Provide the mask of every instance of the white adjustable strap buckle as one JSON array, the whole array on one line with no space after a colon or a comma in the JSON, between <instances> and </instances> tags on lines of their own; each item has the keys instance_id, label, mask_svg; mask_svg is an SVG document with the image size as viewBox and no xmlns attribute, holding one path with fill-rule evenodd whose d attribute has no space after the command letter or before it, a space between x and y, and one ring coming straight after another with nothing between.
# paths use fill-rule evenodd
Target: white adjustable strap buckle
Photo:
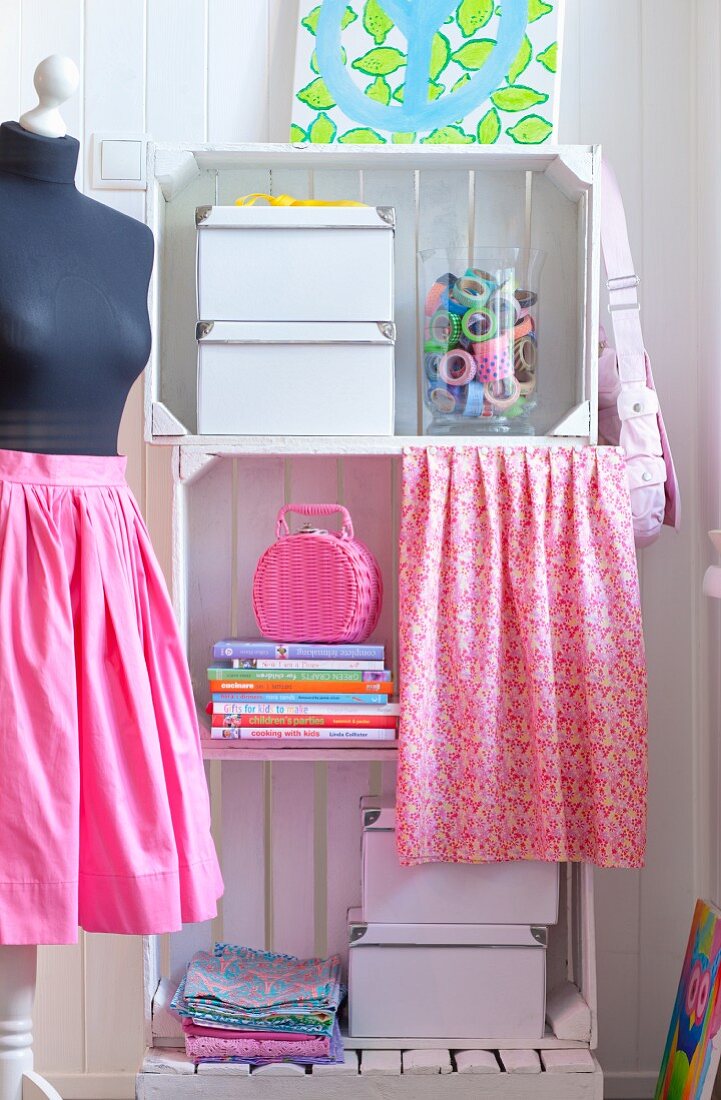
<instances>
[{"instance_id":1,"label":"white adjustable strap buckle","mask_svg":"<svg viewBox=\"0 0 721 1100\"><path fill-rule=\"evenodd\" d=\"M636 290L640 284L640 278L637 274L633 274L607 279L606 286L610 294L621 291L628 290ZM636 300L635 302L615 303L610 302L608 306L609 313L631 310L640 311L640 303Z\"/></svg>"}]
</instances>

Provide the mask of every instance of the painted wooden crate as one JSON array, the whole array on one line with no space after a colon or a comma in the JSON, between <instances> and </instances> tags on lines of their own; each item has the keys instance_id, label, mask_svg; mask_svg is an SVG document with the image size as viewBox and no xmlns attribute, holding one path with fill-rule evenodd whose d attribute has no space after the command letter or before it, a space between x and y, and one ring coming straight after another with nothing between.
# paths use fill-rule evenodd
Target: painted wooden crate
<instances>
[{"instance_id":1,"label":"painted wooden crate","mask_svg":"<svg viewBox=\"0 0 721 1100\"><path fill-rule=\"evenodd\" d=\"M595 957L592 872L588 866L561 867L560 921L549 930L547 1027L545 1037L529 1046L528 1041L411 1039L380 1038L347 1040L348 1064L339 1075L300 1072L239 1074L228 1068L196 1073L184 1055L177 1022L166 1007L192 953L220 939L304 955L338 952L348 962L347 908L360 902L361 797L395 790L395 748L269 749L226 742L215 745L204 743L213 812L214 831L227 888L216 920L146 941L145 985L148 1056L139 1079L139 1096L224 1095L233 1089L249 1097L402 1096L436 1095L426 1076L439 1073L444 1093L461 1097L497 1096L601 1099L601 1072L591 1054L596 1042ZM207 697L206 670L212 641L229 633L257 635L249 598L250 580L258 556L273 538L277 507L292 499L343 502L350 510L359 533L378 558L388 583L385 604L374 640L385 643L391 667L397 668L395 578L400 463L397 455L244 454L232 448L185 446L174 449L173 544L173 597L187 646L200 715Z\"/></svg>"},{"instance_id":2,"label":"painted wooden crate","mask_svg":"<svg viewBox=\"0 0 721 1100\"><path fill-rule=\"evenodd\" d=\"M599 257L598 148L587 146L509 149L424 146L362 147L259 145L211 146L149 146L148 220L156 235L158 254L150 292L155 341L146 377L146 439L164 443L210 443L215 437L197 435L196 382L196 208L232 204L237 197L255 192L292 194L296 197L349 198L395 209L396 434L399 445L424 431L424 413L419 397L418 250L429 248L470 249L483 246L540 248L548 254L543 277L543 373L544 407L540 439L595 443ZM258 437L238 436L238 448L255 449ZM337 454L338 441L328 440L326 450ZM288 445L281 437L273 445L281 453ZM380 439L377 447L388 450L388 440Z\"/></svg>"}]
</instances>

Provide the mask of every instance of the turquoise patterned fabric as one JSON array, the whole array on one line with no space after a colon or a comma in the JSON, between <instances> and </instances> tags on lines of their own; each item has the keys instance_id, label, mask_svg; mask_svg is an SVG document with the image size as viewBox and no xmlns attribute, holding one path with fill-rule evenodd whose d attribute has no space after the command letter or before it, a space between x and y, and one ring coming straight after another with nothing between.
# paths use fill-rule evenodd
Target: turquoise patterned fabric
<instances>
[{"instance_id":1,"label":"turquoise patterned fabric","mask_svg":"<svg viewBox=\"0 0 721 1100\"><path fill-rule=\"evenodd\" d=\"M194 955L171 1004L180 1016L203 1023L243 1030L303 1031L312 1034L331 1035L337 1011L345 992L341 982L341 964L339 956L323 959L302 960L293 956L263 952L224 943L216 943L213 953L200 951Z\"/></svg>"}]
</instances>

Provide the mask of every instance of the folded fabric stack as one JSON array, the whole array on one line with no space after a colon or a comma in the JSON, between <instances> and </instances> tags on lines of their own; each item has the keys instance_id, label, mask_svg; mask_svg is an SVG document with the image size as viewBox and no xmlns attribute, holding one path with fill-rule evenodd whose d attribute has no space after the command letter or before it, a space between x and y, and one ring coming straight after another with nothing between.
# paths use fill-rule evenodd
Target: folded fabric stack
<instances>
[{"instance_id":1,"label":"folded fabric stack","mask_svg":"<svg viewBox=\"0 0 721 1100\"><path fill-rule=\"evenodd\" d=\"M212 953L200 951L194 954L171 1005L182 1018L187 1055L195 1062L230 1062L260 1065L288 1061L300 1064L332 1064L343 1061L343 1048L337 1020L338 1009L344 994L339 957L306 960L217 942Z\"/></svg>"}]
</instances>

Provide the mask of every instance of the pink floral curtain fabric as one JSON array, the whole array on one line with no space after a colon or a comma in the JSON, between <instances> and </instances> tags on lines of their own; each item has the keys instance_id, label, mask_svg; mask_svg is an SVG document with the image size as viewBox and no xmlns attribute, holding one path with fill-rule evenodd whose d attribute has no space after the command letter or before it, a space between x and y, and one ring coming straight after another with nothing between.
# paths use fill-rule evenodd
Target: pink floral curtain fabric
<instances>
[{"instance_id":1,"label":"pink floral curtain fabric","mask_svg":"<svg viewBox=\"0 0 721 1100\"><path fill-rule=\"evenodd\" d=\"M484 862L526 859L590 861L600 866L637 867L644 863L647 771L646 672L629 496L623 454L614 448L460 448L430 447L404 453L400 556L400 666L402 715L397 805L399 857L404 866L428 862Z\"/></svg>"}]
</instances>

